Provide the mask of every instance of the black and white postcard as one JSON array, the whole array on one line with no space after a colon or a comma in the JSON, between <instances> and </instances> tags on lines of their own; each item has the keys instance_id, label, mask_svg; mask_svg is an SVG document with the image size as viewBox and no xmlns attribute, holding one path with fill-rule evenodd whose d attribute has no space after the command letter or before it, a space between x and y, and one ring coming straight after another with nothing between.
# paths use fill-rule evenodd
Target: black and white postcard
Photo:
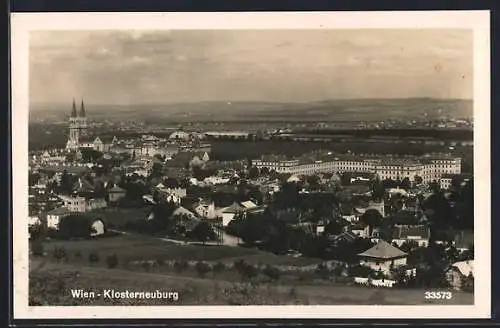
<instances>
[{"instance_id":1,"label":"black and white postcard","mask_svg":"<svg viewBox=\"0 0 500 328\"><path fill-rule=\"evenodd\" d=\"M486 318L490 316L490 57L489 12L485 11L421 12L111 13L12 14L12 99L14 318Z\"/></svg>"}]
</instances>

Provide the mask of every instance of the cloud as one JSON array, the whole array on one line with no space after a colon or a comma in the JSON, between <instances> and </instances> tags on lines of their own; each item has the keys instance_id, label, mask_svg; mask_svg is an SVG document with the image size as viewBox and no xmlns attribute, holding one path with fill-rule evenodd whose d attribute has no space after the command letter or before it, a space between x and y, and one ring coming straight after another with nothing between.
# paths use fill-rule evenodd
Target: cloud
<instances>
[{"instance_id":1,"label":"cloud","mask_svg":"<svg viewBox=\"0 0 500 328\"><path fill-rule=\"evenodd\" d=\"M88 101L97 103L198 101L211 100L235 101L240 100L308 101L329 98L371 97L375 96L398 97L402 95L435 96L450 94L454 97L471 97L470 81L456 78L462 75L472 76L472 37L468 31L424 30L376 30L232 31L193 31L70 31L34 32L30 39L30 90L33 102L66 101L76 95L85 94ZM436 62L444 63L442 72L438 74L433 70Z\"/></svg>"}]
</instances>

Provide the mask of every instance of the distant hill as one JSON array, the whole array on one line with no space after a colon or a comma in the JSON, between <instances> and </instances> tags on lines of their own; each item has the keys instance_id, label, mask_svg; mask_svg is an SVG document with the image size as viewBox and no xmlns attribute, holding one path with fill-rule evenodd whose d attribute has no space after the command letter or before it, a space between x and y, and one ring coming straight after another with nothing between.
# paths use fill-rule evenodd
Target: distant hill
<instances>
[{"instance_id":1,"label":"distant hill","mask_svg":"<svg viewBox=\"0 0 500 328\"><path fill-rule=\"evenodd\" d=\"M430 120L442 117L455 118L473 117L473 100L418 98L410 98L408 99L343 99L306 103L241 102L207 102L164 104L122 105L99 105L87 104L86 109L89 117L96 120L109 118L134 119L151 119L185 121L284 121L379 121L387 118L405 120L420 119L426 115ZM33 117L64 117L64 113L68 113L72 104L55 104L33 105L29 114Z\"/></svg>"}]
</instances>

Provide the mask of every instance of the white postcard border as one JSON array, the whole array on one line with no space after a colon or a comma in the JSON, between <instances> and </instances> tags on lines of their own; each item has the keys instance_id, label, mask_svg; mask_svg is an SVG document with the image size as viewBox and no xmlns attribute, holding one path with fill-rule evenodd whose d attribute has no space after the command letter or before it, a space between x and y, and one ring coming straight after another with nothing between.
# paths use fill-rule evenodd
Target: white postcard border
<instances>
[{"instance_id":1,"label":"white postcard border","mask_svg":"<svg viewBox=\"0 0 500 328\"><path fill-rule=\"evenodd\" d=\"M11 16L12 125L13 219L13 277L14 319L93 318L198 318L202 319L219 318L357 318L489 318L491 309L491 237L490 117L490 11L434 11L430 12L313 12L221 13L15 13ZM28 210L27 204L28 194L28 115L29 99L28 80L29 32L36 30L115 30L216 29L365 29L371 29L472 29L474 33L474 166L475 204L475 304L468 306L444 306L434 305L412 306L144 306L119 307L101 306L79 307L68 306L28 307L28 232L27 228Z\"/></svg>"}]
</instances>

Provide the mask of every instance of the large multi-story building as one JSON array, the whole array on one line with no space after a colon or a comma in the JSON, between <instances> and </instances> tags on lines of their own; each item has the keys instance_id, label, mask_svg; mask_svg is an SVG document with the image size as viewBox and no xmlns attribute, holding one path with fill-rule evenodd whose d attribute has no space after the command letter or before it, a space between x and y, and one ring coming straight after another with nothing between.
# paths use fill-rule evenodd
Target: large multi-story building
<instances>
[{"instance_id":1,"label":"large multi-story building","mask_svg":"<svg viewBox=\"0 0 500 328\"><path fill-rule=\"evenodd\" d=\"M381 180L387 179L398 180L406 178L413 182L417 177L422 178L423 182L431 182L440 178L444 174L461 174L461 158L443 154L409 158L389 157L368 157L349 155L337 155L330 153L325 154L315 154L297 159L288 159L283 157L273 156L264 156L260 159L253 160L252 165L260 169L265 168L281 173L287 173L299 175L308 175L329 172L341 173L348 172L367 172L377 174Z\"/></svg>"}]
</instances>

